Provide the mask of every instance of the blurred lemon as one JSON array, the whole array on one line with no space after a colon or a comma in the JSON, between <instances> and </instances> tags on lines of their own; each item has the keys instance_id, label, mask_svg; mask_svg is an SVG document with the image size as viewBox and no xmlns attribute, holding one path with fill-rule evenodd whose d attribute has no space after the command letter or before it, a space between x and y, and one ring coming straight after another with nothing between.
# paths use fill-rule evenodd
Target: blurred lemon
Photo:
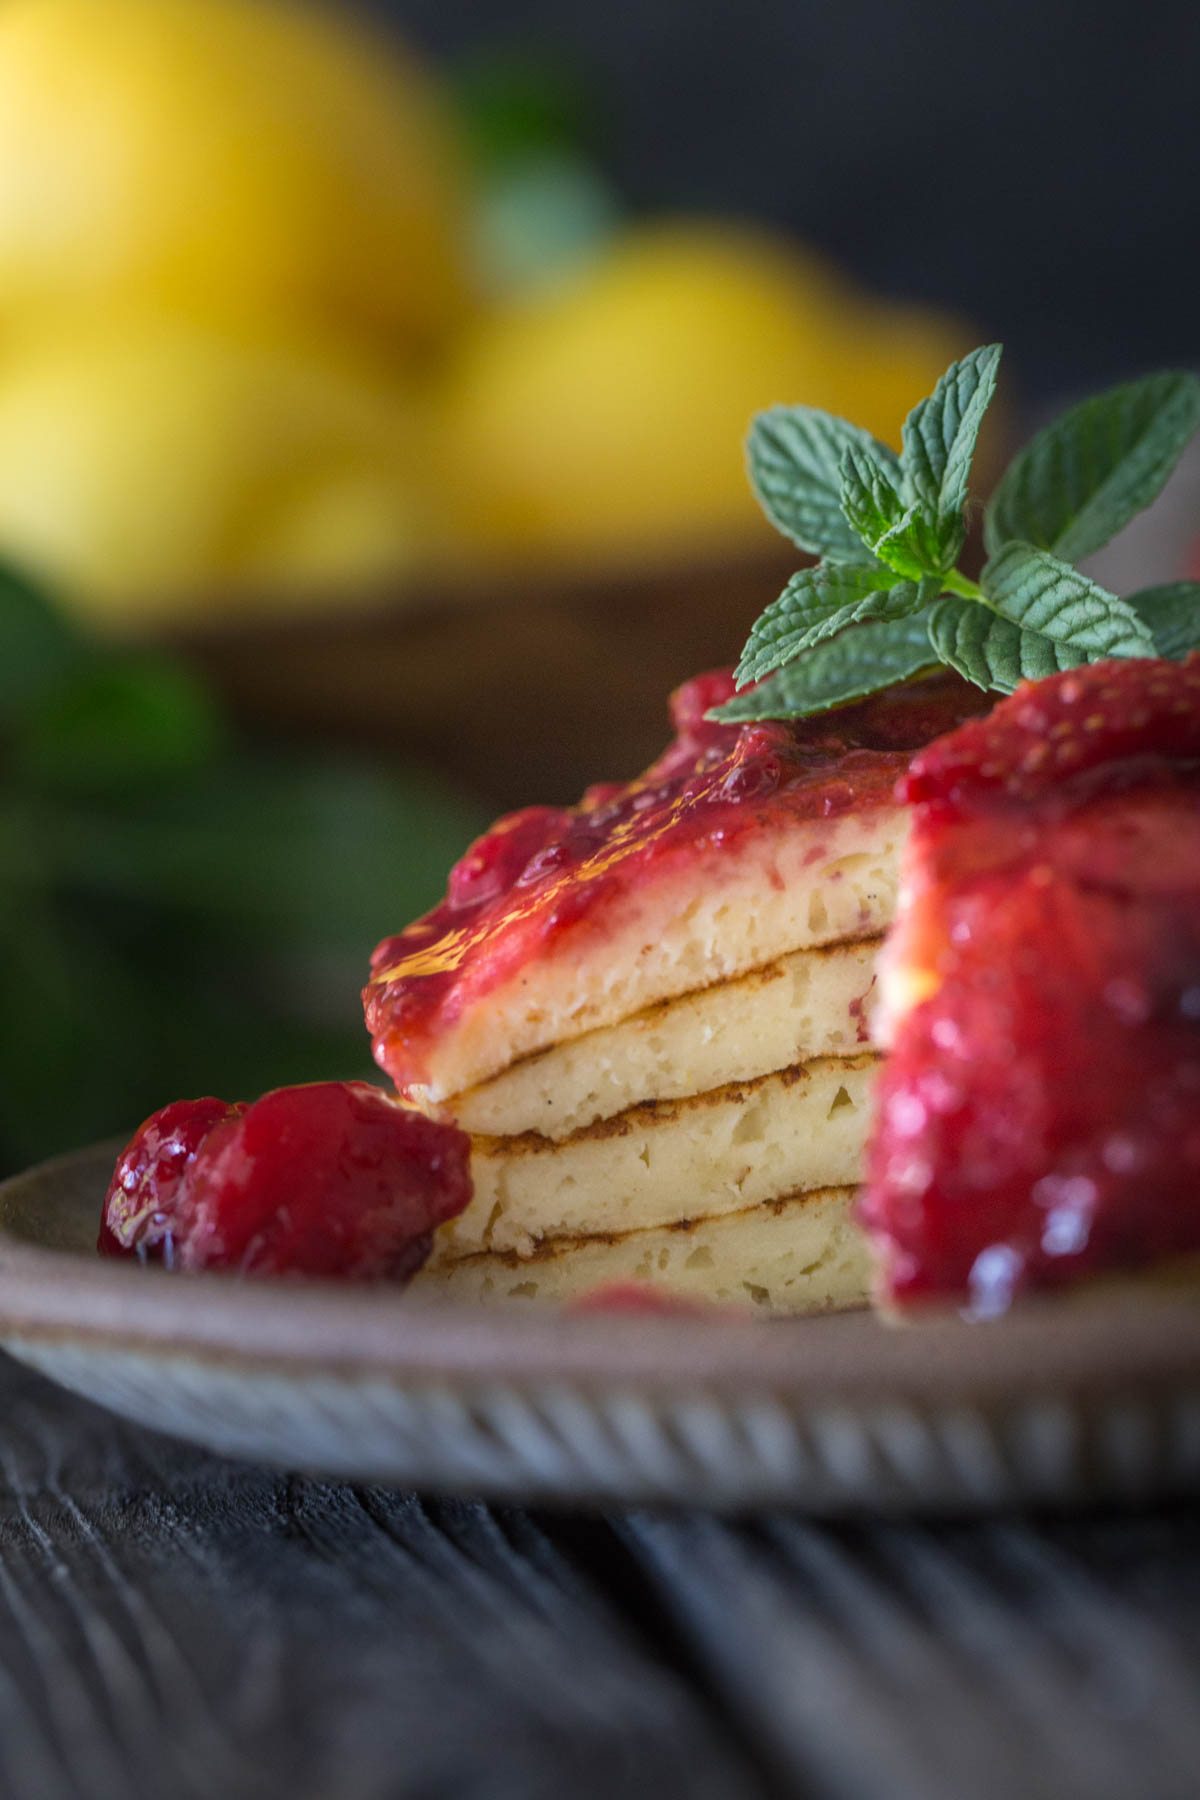
<instances>
[{"instance_id":1,"label":"blurred lemon","mask_svg":"<svg viewBox=\"0 0 1200 1800\"><path fill-rule=\"evenodd\" d=\"M225 321L292 320L419 344L443 337L466 305L458 248L459 180L454 138L434 85L400 51L326 12L280 0L5 0L0 10L0 322L43 315L49 309L143 306Z\"/></svg>"},{"instance_id":2,"label":"blurred lemon","mask_svg":"<svg viewBox=\"0 0 1200 1800\"><path fill-rule=\"evenodd\" d=\"M440 421L440 461L455 490L461 538L476 555L572 560L592 554L627 561L741 544L768 531L746 481L741 448L752 413L772 403L809 403L848 417L896 443L904 416L967 344L958 328L925 313L892 313L865 301L818 258L763 235L709 224L644 227L567 283L475 325L447 383Z\"/></svg>"},{"instance_id":3,"label":"blurred lemon","mask_svg":"<svg viewBox=\"0 0 1200 1800\"><path fill-rule=\"evenodd\" d=\"M296 340L247 341L171 321L140 321L65 332L50 330L22 342L0 366L0 554L56 583L67 601L99 622L133 625L238 606L248 592L289 606L306 597L327 599L332 587L410 574L427 555L432 504L420 476L412 397L325 345Z\"/></svg>"}]
</instances>

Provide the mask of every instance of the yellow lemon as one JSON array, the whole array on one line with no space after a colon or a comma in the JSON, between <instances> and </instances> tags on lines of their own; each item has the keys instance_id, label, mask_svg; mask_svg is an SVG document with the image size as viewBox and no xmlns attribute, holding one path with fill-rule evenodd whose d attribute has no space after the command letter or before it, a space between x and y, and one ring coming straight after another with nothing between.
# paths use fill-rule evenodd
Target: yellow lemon
<instances>
[{"instance_id":1,"label":"yellow lemon","mask_svg":"<svg viewBox=\"0 0 1200 1800\"><path fill-rule=\"evenodd\" d=\"M442 337L466 305L458 245L459 173L452 131L434 85L402 52L326 12L281 0L6 0L0 11L0 323L61 308L141 305L227 321L292 319L419 344Z\"/></svg>"},{"instance_id":2,"label":"yellow lemon","mask_svg":"<svg viewBox=\"0 0 1200 1800\"><path fill-rule=\"evenodd\" d=\"M354 361L310 340L250 341L165 320L140 320L66 332L52 331L22 342L0 366L0 555L49 579L77 609L100 623L131 625L243 607L249 594L258 605L327 598L331 587L411 574L429 552L430 506L420 475L412 400Z\"/></svg>"},{"instance_id":3,"label":"yellow lemon","mask_svg":"<svg viewBox=\"0 0 1200 1800\"><path fill-rule=\"evenodd\" d=\"M768 533L744 475L742 444L753 412L774 403L807 403L837 412L896 442L906 413L966 345L956 329L922 314L896 320L871 308L817 257L763 235L702 224L642 228L567 285L479 323L470 334L447 385L441 416L440 456L446 482L456 491L460 537L473 554L562 561L591 556L634 560L741 544Z\"/></svg>"}]
</instances>

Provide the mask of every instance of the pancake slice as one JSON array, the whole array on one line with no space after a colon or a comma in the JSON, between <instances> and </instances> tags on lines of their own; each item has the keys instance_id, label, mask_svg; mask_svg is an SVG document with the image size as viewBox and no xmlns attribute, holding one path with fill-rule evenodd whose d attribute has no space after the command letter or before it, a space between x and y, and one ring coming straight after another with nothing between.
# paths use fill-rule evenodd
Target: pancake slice
<instances>
[{"instance_id":1,"label":"pancake slice","mask_svg":"<svg viewBox=\"0 0 1200 1800\"><path fill-rule=\"evenodd\" d=\"M623 1021L650 1006L750 973L796 951L880 934L893 916L906 818L892 792L914 749L979 707L981 696L956 677L918 681L812 720L724 725L709 715L735 691L728 671L695 677L672 697L675 738L660 758L635 781L594 786L576 807L531 807L499 820L452 869L445 898L433 911L376 947L363 1003L376 1058L404 1096L422 1105L439 1105L493 1078L519 1059Z\"/></svg>"},{"instance_id":2,"label":"pancake slice","mask_svg":"<svg viewBox=\"0 0 1200 1800\"><path fill-rule=\"evenodd\" d=\"M617 1237L548 1240L530 1257L487 1252L433 1264L417 1280L425 1293L462 1303L530 1301L544 1305L570 1303L600 1286L629 1281L654 1283L681 1295L727 1304L738 1303L780 1314L848 1308L864 1304L869 1274L866 1246L853 1218L855 1188L846 1186L791 1196L717 1218L686 1220Z\"/></svg>"},{"instance_id":3,"label":"pancake slice","mask_svg":"<svg viewBox=\"0 0 1200 1800\"><path fill-rule=\"evenodd\" d=\"M517 1060L629 1018L649 1006L747 974L796 951L881 934L895 911L904 823L896 808L828 820L768 822L741 856L734 858L707 844L680 857L650 885L629 884L629 891L562 929L547 929L548 920L518 918L530 941L506 942L510 966L499 955L490 969L463 975L454 991L455 1011L422 1049L420 1061L409 1059L401 1001L423 998L412 971L422 953L376 967L374 1017L392 1002L391 1037L377 1039L376 1056L406 1096L422 1106L444 1102L500 1073ZM561 913L579 903L564 881ZM453 944L439 954L454 956L459 946Z\"/></svg>"},{"instance_id":4,"label":"pancake slice","mask_svg":"<svg viewBox=\"0 0 1200 1800\"><path fill-rule=\"evenodd\" d=\"M869 1010L880 938L797 951L739 979L715 983L685 996L646 1009L616 1025L573 1038L535 1056L523 1059L493 1080L456 1096L451 1106L457 1123L470 1132L489 1136L534 1133L557 1140L645 1101L686 1098L822 1057L860 1053L870 1046Z\"/></svg>"},{"instance_id":5,"label":"pancake slice","mask_svg":"<svg viewBox=\"0 0 1200 1800\"><path fill-rule=\"evenodd\" d=\"M852 1058L827 1058L681 1100L650 1102L589 1126L558 1143L538 1136L474 1138L471 1167L476 1193L467 1209L439 1232L432 1261L451 1260L487 1250L528 1256L553 1239L607 1236L741 1211L787 1195L858 1181L876 1056L866 1053Z\"/></svg>"},{"instance_id":6,"label":"pancake slice","mask_svg":"<svg viewBox=\"0 0 1200 1800\"><path fill-rule=\"evenodd\" d=\"M476 1296L562 1298L601 1282L642 1276L710 1298L760 1293L779 1311L863 1301L867 1263L855 1236L850 1195L860 1177L876 1063L870 1020L876 949L894 914L907 817L893 791L914 750L985 703L956 676L933 676L804 721L723 724L711 715L735 690L728 671L689 681L671 699L675 739L641 777L591 788L576 807L532 807L499 820L454 867L443 902L376 950L363 1002L377 1060L409 1103L472 1133L473 1203L438 1234L425 1283ZM806 1274L837 1266L837 1282Z\"/></svg>"}]
</instances>

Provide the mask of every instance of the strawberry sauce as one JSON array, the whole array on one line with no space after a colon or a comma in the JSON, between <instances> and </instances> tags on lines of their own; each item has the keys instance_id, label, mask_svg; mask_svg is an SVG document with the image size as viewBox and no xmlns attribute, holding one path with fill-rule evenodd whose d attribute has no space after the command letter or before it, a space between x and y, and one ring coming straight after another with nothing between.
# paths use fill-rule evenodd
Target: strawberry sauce
<instances>
[{"instance_id":1,"label":"strawberry sauce","mask_svg":"<svg viewBox=\"0 0 1200 1800\"><path fill-rule=\"evenodd\" d=\"M644 774L632 782L594 785L572 808L532 807L504 817L473 845L451 872L446 898L420 921L378 945L363 1000L377 1060L403 1091L423 1081L429 1049L469 1006L573 933L575 941L601 932L628 893L714 850L736 856L753 835L786 830L789 825L892 804L893 787L914 750L988 704L982 693L949 674L921 680L815 718L738 726L714 723L704 716L735 692L729 671L695 677L671 697L674 742Z\"/></svg>"},{"instance_id":2,"label":"strawberry sauce","mask_svg":"<svg viewBox=\"0 0 1200 1800\"><path fill-rule=\"evenodd\" d=\"M884 990L899 999L892 1052L883 1074L862 1219L882 1252L884 1296L896 1303L952 1298L979 1316L1000 1313L1021 1292L1200 1252L1200 657L1183 666L1151 660L1098 664L1020 688L987 718L971 722L917 757L900 791L915 806L897 926L885 958Z\"/></svg>"}]
</instances>

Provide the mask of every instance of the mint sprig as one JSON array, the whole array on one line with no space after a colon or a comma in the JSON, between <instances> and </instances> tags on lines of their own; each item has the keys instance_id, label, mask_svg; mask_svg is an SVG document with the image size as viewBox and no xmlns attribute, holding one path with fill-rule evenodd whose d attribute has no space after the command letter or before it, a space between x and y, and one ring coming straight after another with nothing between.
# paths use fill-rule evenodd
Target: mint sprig
<instances>
[{"instance_id":1,"label":"mint sprig","mask_svg":"<svg viewBox=\"0 0 1200 1800\"><path fill-rule=\"evenodd\" d=\"M741 693L711 715L725 722L806 716L855 699L942 664L985 689L1008 693L1020 682L1105 657L1181 657L1200 646L1200 582L1178 582L1120 599L1072 565L1107 541L1157 496L1200 422L1200 378L1176 371L1122 385L1083 403L1035 437L1003 476L984 518L989 560L977 582L956 567L965 540L970 469L982 421L994 393L1001 348L993 343L955 362L905 422L900 456L859 428L814 408L777 406L755 418L746 448L751 482L769 517L788 537L822 559L796 575L753 626L736 673Z\"/></svg>"}]
</instances>

